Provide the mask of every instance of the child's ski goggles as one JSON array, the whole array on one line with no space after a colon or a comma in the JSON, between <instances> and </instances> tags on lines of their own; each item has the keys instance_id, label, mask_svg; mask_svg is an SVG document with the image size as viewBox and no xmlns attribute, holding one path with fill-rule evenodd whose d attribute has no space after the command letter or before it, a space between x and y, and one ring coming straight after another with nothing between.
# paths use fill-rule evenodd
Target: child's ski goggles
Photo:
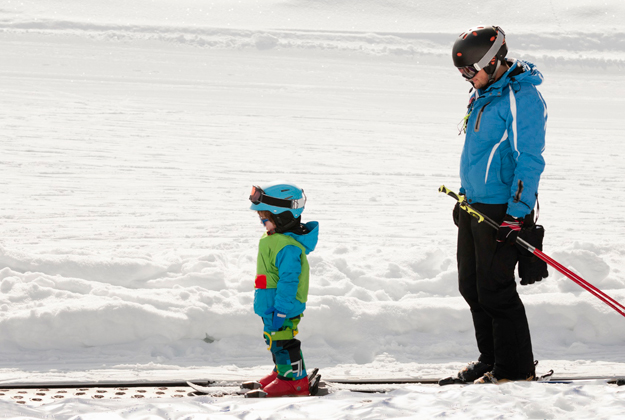
<instances>
[{"instance_id":1,"label":"child's ski goggles","mask_svg":"<svg viewBox=\"0 0 625 420\"><path fill-rule=\"evenodd\" d=\"M255 205L262 203L271 206L292 209L297 209L305 207L306 197L302 189L303 198L298 199L284 199L273 197L266 195L262 188L257 186L253 186L249 199Z\"/></svg>"}]
</instances>

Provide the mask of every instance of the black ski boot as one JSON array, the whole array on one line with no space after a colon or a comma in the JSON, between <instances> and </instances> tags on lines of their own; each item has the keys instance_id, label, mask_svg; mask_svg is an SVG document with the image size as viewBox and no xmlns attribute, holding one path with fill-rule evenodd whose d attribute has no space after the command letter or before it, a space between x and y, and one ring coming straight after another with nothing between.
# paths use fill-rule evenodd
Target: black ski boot
<instances>
[{"instance_id":1,"label":"black ski boot","mask_svg":"<svg viewBox=\"0 0 625 420\"><path fill-rule=\"evenodd\" d=\"M530 381L545 380L553 375L553 370L542 376L538 378L536 376L535 369L538 364L537 359L534 363L534 369L526 374L518 378L511 379L498 377L494 371L488 372L479 378L474 381L475 384L485 384L489 383L496 384L500 384L512 381Z\"/></svg>"},{"instance_id":2,"label":"black ski boot","mask_svg":"<svg viewBox=\"0 0 625 420\"><path fill-rule=\"evenodd\" d=\"M481 378L485 374L493 369L493 366L479 361L469 363L466 367L459 371L457 377L449 377L439 380L438 384L442 386L447 385L456 384L460 384L473 383L477 379Z\"/></svg>"},{"instance_id":3,"label":"black ski boot","mask_svg":"<svg viewBox=\"0 0 625 420\"><path fill-rule=\"evenodd\" d=\"M497 378L493 372L488 372L482 376L474 381L475 384L501 384L513 381L535 381L537 380L534 373L529 374L522 379L513 380L506 378Z\"/></svg>"},{"instance_id":4,"label":"black ski boot","mask_svg":"<svg viewBox=\"0 0 625 420\"><path fill-rule=\"evenodd\" d=\"M470 383L480 378L487 373L493 370L493 365L487 364L480 361L475 362L471 362L464 368L458 372L458 378L466 383Z\"/></svg>"}]
</instances>

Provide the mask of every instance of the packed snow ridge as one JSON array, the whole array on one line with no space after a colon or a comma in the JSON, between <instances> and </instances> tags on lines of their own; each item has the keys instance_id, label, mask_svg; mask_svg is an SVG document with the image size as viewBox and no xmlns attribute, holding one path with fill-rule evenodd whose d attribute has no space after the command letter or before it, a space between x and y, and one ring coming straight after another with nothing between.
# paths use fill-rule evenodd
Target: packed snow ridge
<instances>
[{"instance_id":1,"label":"packed snow ridge","mask_svg":"<svg viewBox=\"0 0 625 420\"><path fill-rule=\"evenodd\" d=\"M174 44L182 44L204 48L230 49L287 50L295 49L348 52L372 55L431 56L448 58L449 52L457 33L411 32L377 32L292 29L240 29L213 27L137 24L109 24L80 21L43 19L29 20L15 20L5 19L0 21L0 31L7 33L34 33L78 36L101 40L131 41L135 40L162 41ZM576 33L536 32L527 34L511 33L508 37L512 47L511 51L516 57L546 63L550 65L570 65L610 67L622 67L625 63L625 33L618 32L598 33L580 32Z\"/></svg>"}]
</instances>

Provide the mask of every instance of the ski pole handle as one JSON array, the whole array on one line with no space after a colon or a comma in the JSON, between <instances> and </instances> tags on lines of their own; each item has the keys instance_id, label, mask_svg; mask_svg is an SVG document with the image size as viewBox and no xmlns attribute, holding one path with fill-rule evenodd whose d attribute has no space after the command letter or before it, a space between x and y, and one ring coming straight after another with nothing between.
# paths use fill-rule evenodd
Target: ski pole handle
<instances>
[{"instance_id":1,"label":"ski pole handle","mask_svg":"<svg viewBox=\"0 0 625 420\"><path fill-rule=\"evenodd\" d=\"M497 223L489 217L481 213L474 209L466 202L466 198L462 195L458 195L454 192L448 189L443 185L439 188L439 192L444 193L457 200L460 204L461 209L465 210L472 216L478 219L478 222L486 221L486 223L495 229L499 230L499 224ZM519 245L533 254L535 254L536 248L521 238L517 236L516 241ZM523 187L522 181L519 181L519 188L521 192Z\"/></svg>"},{"instance_id":2,"label":"ski pole handle","mask_svg":"<svg viewBox=\"0 0 625 420\"><path fill-rule=\"evenodd\" d=\"M443 185L442 184L440 188L439 186L439 192L445 193L458 201L460 201L460 200L457 194L454 192L448 189Z\"/></svg>"},{"instance_id":3,"label":"ski pole handle","mask_svg":"<svg viewBox=\"0 0 625 420\"><path fill-rule=\"evenodd\" d=\"M475 210L466 203L466 199L463 195L459 195L452 191L448 189L443 185L439 188L439 192L444 193L457 200L460 204L460 208L464 210L472 216L476 218L480 224L482 222L485 220L485 216Z\"/></svg>"}]
</instances>

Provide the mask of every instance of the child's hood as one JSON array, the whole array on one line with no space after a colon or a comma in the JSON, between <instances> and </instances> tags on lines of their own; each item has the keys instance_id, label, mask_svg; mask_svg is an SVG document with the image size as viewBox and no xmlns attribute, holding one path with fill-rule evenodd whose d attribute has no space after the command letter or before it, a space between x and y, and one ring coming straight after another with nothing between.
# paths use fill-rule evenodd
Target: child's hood
<instances>
[{"instance_id":1,"label":"child's hood","mask_svg":"<svg viewBox=\"0 0 625 420\"><path fill-rule=\"evenodd\" d=\"M291 232L285 232L284 234L292 237L305 247L305 253L308 254L314 250L316 246L318 241L319 223L314 221L303 224L309 232L305 234L301 235L296 234Z\"/></svg>"}]
</instances>

